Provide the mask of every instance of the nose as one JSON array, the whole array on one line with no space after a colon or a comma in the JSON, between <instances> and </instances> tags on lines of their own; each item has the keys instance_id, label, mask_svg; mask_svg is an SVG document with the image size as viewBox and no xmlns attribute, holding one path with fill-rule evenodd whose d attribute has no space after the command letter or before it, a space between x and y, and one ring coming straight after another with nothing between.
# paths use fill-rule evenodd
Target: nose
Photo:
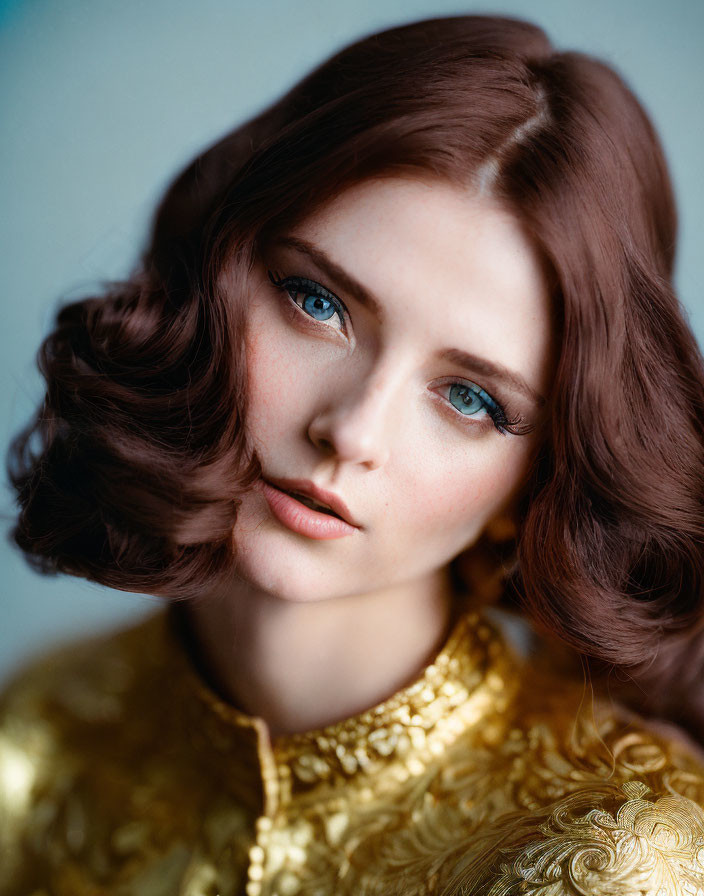
<instances>
[{"instance_id":1,"label":"nose","mask_svg":"<svg viewBox=\"0 0 704 896\"><path fill-rule=\"evenodd\" d=\"M352 383L342 393L337 389L311 421L308 428L308 437L320 452L341 462L361 465L371 471L385 465L390 453L390 442L394 426L393 402L398 399L397 392L400 376L400 370L393 371L387 368L387 372L379 371L376 376Z\"/></svg>"}]
</instances>

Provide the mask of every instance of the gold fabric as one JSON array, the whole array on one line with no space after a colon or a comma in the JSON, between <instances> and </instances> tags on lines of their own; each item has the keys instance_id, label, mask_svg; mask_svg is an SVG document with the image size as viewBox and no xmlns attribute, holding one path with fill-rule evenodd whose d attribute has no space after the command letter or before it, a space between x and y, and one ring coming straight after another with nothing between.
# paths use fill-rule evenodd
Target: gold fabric
<instances>
[{"instance_id":1,"label":"gold fabric","mask_svg":"<svg viewBox=\"0 0 704 896\"><path fill-rule=\"evenodd\" d=\"M167 612L124 631L70 647L31 666L5 691L0 716L0 893L4 896L326 896L420 896L426 894L501 896L694 896L704 892L704 767L683 742L657 733L575 681L539 670L514 654L490 620L469 612L459 619L442 649L418 680L375 708L315 732L270 739L264 721L242 714L218 698L197 671Z\"/></svg>"}]
</instances>

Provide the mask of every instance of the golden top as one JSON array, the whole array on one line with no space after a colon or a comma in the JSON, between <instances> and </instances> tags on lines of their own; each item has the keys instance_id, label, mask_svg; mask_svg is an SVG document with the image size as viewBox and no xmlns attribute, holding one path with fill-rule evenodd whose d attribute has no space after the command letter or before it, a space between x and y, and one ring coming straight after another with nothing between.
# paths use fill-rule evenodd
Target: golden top
<instances>
[{"instance_id":1,"label":"golden top","mask_svg":"<svg viewBox=\"0 0 704 896\"><path fill-rule=\"evenodd\" d=\"M374 708L314 732L270 738L264 721L243 714L219 698L200 675L169 613L161 613L122 632L71 646L31 666L7 690L0 704L0 895L5 896L325 896L422 896L515 896L693 896L704 893L704 766L681 741L650 731L644 722L572 681L539 670L515 656L491 621L471 612L460 617L442 649L415 682Z\"/></svg>"}]
</instances>

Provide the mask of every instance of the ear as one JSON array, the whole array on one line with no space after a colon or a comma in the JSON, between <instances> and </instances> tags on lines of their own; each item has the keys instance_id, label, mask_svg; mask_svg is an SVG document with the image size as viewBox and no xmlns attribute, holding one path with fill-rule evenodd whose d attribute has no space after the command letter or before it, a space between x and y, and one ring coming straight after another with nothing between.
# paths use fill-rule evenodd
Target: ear
<instances>
[{"instance_id":1,"label":"ear","mask_svg":"<svg viewBox=\"0 0 704 896\"><path fill-rule=\"evenodd\" d=\"M491 542L497 543L501 543L513 540L517 537L517 526L514 514L510 511L504 511L488 521L485 527L484 533Z\"/></svg>"},{"instance_id":2,"label":"ear","mask_svg":"<svg viewBox=\"0 0 704 896\"><path fill-rule=\"evenodd\" d=\"M511 506L501 510L486 523L478 540L453 561L453 570L459 591L467 596L475 609L484 604L494 604L499 600L505 589L506 580L516 568L516 543L518 531L515 508Z\"/></svg>"}]
</instances>

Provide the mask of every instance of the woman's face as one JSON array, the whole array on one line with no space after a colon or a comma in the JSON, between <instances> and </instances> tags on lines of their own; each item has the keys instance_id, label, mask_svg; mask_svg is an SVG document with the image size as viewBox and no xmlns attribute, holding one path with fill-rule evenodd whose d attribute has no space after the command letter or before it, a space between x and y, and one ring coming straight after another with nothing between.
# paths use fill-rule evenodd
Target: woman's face
<instances>
[{"instance_id":1,"label":"woman's face","mask_svg":"<svg viewBox=\"0 0 704 896\"><path fill-rule=\"evenodd\" d=\"M446 183L395 178L366 181L348 189L274 242L253 272L247 303L248 428L266 480L276 480L282 489L260 483L245 496L235 529L240 574L254 585L293 602L375 592L431 575L476 540L490 521L510 509L538 445L539 433L514 434L510 423L539 424L550 380L552 332L548 284L538 259L517 219L490 198L479 198ZM301 491L280 480L306 480L343 499L356 526L340 525L335 517L317 515L318 523L332 520L332 533L322 531L305 507L281 491Z\"/></svg>"}]
</instances>

